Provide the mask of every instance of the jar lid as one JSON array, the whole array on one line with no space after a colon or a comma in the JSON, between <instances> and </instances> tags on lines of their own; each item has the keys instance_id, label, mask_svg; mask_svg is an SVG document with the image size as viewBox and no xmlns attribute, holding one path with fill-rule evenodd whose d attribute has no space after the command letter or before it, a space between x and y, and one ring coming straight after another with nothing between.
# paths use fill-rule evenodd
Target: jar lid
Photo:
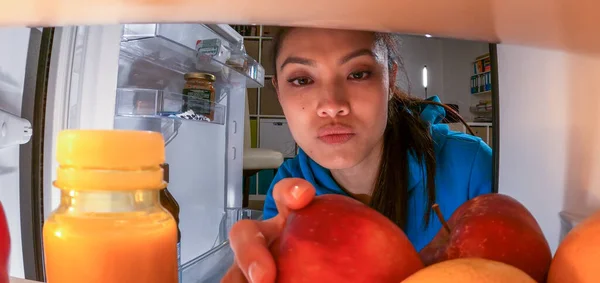
<instances>
[{"instance_id":1,"label":"jar lid","mask_svg":"<svg viewBox=\"0 0 600 283\"><path fill-rule=\"evenodd\" d=\"M189 72L191 73L187 73L184 75L184 79L202 79L210 81L210 82L214 82L216 79L215 75L209 73L193 72Z\"/></svg>"},{"instance_id":2,"label":"jar lid","mask_svg":"<svg viewBox=\"0 0 600 283\"><path fill-rule=\"evenodd\" d=\"M161 166L165 161L165 146L161 133L146 131L118 130L65 130L60 132L58 137L57 160L59 164L55 186L62 189L87 190L137 190L160 189L165 187L163 179L163 170Z\"/></svg>"}]
</instances>

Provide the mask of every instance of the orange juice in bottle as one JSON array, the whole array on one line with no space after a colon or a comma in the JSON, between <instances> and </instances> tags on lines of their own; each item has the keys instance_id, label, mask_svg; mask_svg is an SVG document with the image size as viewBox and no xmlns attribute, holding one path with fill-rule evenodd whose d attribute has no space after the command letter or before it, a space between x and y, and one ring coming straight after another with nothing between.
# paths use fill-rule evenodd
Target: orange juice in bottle
<instances>
[{"instance_id":1,"label":"orange juice in bottle","mask_svg":"<svg viewBox=\"0 0 600 283\"><path fill-rule=\"evenodd\" d=\"M178 283L177 264L177 227L174 217L160 204L159 193L164 187L162 164L165 156L162 134L152 132L111 130L67 130L59 133L57 156L59 167L54 185L61 190L61 201L59 206L50 216L43 227L44 255L47 283L137 283Z\"/></svg>"}]
</instances>

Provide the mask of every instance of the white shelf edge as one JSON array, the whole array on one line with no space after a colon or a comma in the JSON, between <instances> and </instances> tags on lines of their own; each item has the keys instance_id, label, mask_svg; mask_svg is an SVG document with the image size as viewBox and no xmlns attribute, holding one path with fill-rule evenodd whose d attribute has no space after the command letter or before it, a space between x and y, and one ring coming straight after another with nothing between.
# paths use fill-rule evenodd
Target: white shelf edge
<instances>
[{"instance_id":1,"label":"white shelf edge","mask_svg":"<svg viewBox=\"0 0 600 283\"><path fill-rule=\"evenodd\" d=\"M489 91L485 91L481 92L471 93L471 95L480 95L487 94L491 94L492 92L490 89Z\"/></svg>"},{"instance_id":2,"label":"white shelf edge","mask_svg":"<svg viewBox=\"0 0 600 283\"><path fill-rule=\"evenodd\" d=\"M491 73L491 69L490 71L479 72L475 74L473 74L473 76L477 76L484 75L490 73Z\"/></svg>"},{"instance_id":3,"label":"white shelf edge","mask_svg":"<svg viewBox=\"0 0 600 283\"><path fill-rule=\"evenodd\" d=\"M165 118L184 121L200 122L213 124L224 125L226 120L227 106L217 102L213 102L196 98L188 97L180 93L169 92L161 90L136 88L117 88L117 99L115 116L124 117L137 117L141 118L148 117L152 117ZM188 119L180 117L169 115L169 113L176 115L183 114L181 107L185 106L185 101L196 102L191 104L208 103L213 116L213 121ZM135 98L137 94L139 98L144 97L143 101L151 101L147 98L154 99L154 104L150 108L154 108L153 113L149 113L139 114L139 109L135 109ZM128 100L130 96L132 105L123 103L127 103L121 99Z\"/></svg>"},{"instance_id":4,"label":"white shelf edge","mask_svg":"<svg viewBox=\"0 0 600 283\"><path fill-rule=\"evenodd\" d=\"M273 37L271 36L243 36L244 39L247 40L245 39L252 40L260 40L258 39L267 40L273 40Z\"/></svg>"},{"instance_id":5,"label":"white shelf edge","mask_svg":"<svg viewBox=\"0 0 600 283\"><path fill-rule=\"evenodd\" d=\"M480 126L491 127L493 126L492 122L468 122L466 123L470 126Z\"/></svg>"},{"instance_id":6,"label":"white shelf edge","mask_svg":"<svg viewBox=\"0 0 600 283\"><path fill-rule=\"evenodd\" d=\"M137 54L141 48L144 50L161 51L149 47L155 45L165 49L176 54L180 57L191 59L191 61L197 61L194 50L185 45L164 36L158 34L149 37L135 38L120 41L120 55L130 60L141 59L159 67L164 68L179 73L183 73L200 70L195 66L187 66L188 62L184 64L176 61L175 64L170 64L160 61L164 59L154 60L146 54ZM255 88L264 86L264 68L253 58L246 54L247 58L252 59L248 62L252 65L247 72L254 68L256 69L256 76L243 72L228 64L212 58L210 62L210 69L219 68L218 77L224 76L229 77L232 73L245 78L246 88ZM238 79L234 79L234 81L228 81L232 78L227 78L224 82L231 83L237 83ZM227 70L225 75L220 73ZM147 45L148 47L141 47ZM151 41L157 41L156 43Z\"/></svg>"},{"instance_id":7,"label":"white shelf edge","mask_svg":"<svg viewBox=\"0 0 600 283\"><path fill-rule=\"evenodd\" d=\"M212 248L198 256L188 261L181 266L183 274L183 282L206 282L210 279L212 283L212 279L220 279L225 273L233 262L233 255L229 243L228 235L233 224L243 219L262 220L262 211L243 208L237 209L227 209L223 215L221 222L219 231L215 243Z\"/></svg>"},{"instance_id":8,"label":"white shelf edge","mask_svg":"<svg viewBox=\"0 0 600 283\"><path fill-rule=\"evenodd\" d=\"M258 194L253 194L249 195L249 200L258 201L264 201L266 199L266 195L259 194L257 193Z\"/></svg>"},{"instance_id":9,"label":"white shelf edge","mask_svg":"<svg viewBox=\"0 0 600 283\"><path fill-rule=\"evenodd\" d=\"M271 115L253 114L249 114L250 118L264 118L285 119L285 115Z\"/></svg>"}]
</instances>

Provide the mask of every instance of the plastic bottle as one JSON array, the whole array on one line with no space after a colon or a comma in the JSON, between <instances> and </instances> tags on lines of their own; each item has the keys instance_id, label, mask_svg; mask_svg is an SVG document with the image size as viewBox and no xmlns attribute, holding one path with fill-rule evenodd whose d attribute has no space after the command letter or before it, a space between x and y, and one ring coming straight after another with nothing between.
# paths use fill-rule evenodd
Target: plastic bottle
<instances>
[{"instance_id":1,"label":"plastic bottle","mask_svg":"<svg viewBox=\"0 0 600 283\"><path fill-rule=\"evenodd\" d=\"M164 142L161 134L152 132L112 130L67 130L59 133L57 154L59 166L54 186L61 189L61 201L59 206L50 216L44 225L43 234L46 276L47 283L135 283L177 283L177 227L175 219L160 203L159 193L165 186L161 165L165 160Z\"/></svg>"}]
</instances>

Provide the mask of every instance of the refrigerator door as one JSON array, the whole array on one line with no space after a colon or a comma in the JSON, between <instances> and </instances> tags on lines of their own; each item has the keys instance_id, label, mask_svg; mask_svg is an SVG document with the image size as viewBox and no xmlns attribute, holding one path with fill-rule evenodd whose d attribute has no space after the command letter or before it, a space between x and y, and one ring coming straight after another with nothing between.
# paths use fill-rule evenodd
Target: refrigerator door
<instances>
[{"instance_id":1,"label":"refrigerator door","mask_svg":"<svg viewBox=\"0 0 600 283\"><path fill-rule=\"evenodd\" d=\"M11 40L11 44L0 44L0 199L5 211L10 232L11 244L10 268L9 272L10 276L24 277L26 273L24 263L24 247L29 253L31 245L28 241L25 248L21 237L31 236L30 227L22 226L21 219L31 215L31 208L26 206L29 200L27 192L29 183L24 184L22 180L28 180L31 167L27 168L24 166L31 165L31 160L22 160L23 153L28 152L31 157L31 146L23 146L31 140L32 127L27 117L31 115L33 92L24 85L32 82L25 78L31 75L31 70L35 71L37 66L37 53L41 37L41 31L36 29L22 28L0 28L0 38Z\"/></svg>"},{"instance_id":2,"label":"refrigerator door","mask_svg":"<svg viewBox=\"0 0 600 283\"><path fill-rule=\"evenodd\" d=\"M126 0L84 2L77 0L53 1L53 5L46 5L39 9L31 9L40 5L37 0L25 0L11 3L10 9L0 9L0 24L61 24L147 22L159 21L166 22L224 22L240 24L254 24L301 26L314 26L399 32L417 34L429 33L435 36L538 46L574 51L586 51L597 50L600 45L600 38L588 36L596 32L596 11L600 10L600 1L571 1L568 14L543 11L562 11L563 2L538 0L518 1L466 0L454 1L440 0L418 1L392 1L386 0L364 1L331 1L309 0L301 2L306 8L298 8L296 1L265 0L249 2L245 0L215 1L163 1L134 2ZM565 30L556 33L555 26ZM536 15L533 23L531 15ZM539 7L549 8L541 11Z\"/></svg>"},{"instance_id":3,"label":"refrigerator door","mask_svg":"<svg viewBox=\"0 0 600 283\"><path fill-rule=\"evenodd\" d=\"M55 29L52 45L52 52L48 82L48 94L46 106L46 128L44 134L44 183L43 187L44 195L44 217L48 217L53 210L58 206L60 199L60 191L52 186L52 181L56 179L56 170L58 166L56 159L56 142L59 132L64 129L112 129L116 98L115 96L118 65L120 26L86 26L60 27Z\"/></svg>"},{"instance_id":4,"label":"refrigerator door","mask_svg":"<svg viewBox=\"0 0 600 283\"><path fill-rule=\"evenodd\" d=\"M170 165L170 178L169 189L180 204L181 254L185 282L205 282L209 274L201 270L216 270L211 278L219 278L220 273L214 267L230 265L233 259L227 251L227 236L231 223L243 218L259 218L261 213L240 210L242 197L243 120L247 87L262 87L264 80L264 69L252 59L240 54L238 48L242 37L227 25L177 24L132 24L126 25L60 27L55 29L49 75L44 151L44 218L59 205L60 193L51 183L56 177L56 137L61 130L77 128L98 129L130 129L160 131L165 137L167 161ZM183 75L188 72L208 72L215 75L215 101L208 103L187 99L181 94L185 83ZM184 102L192 105L194 101L209 107L210 120L190 120L180 114ZM210 57L197 57L196 47L197 41L219 39L223 53ZM136 99L144 98L153 104L142 112L136 107Z\"/></svg>"},{"instance_id":5,"label":"refrigerator door","mask_svg":"<svg viewBox=\"0 0 600 283\"><path fill-rule=\"evenodd\" d=\"M262 87L264 83L264 69L241 49L242 37L227 25L183 24L127 24L122 27L116 95L115 128L158 131L162 133L166 143L166 159L170 166L169 190L180 205L181 259L183 266L183 282L206 282L219 277L219 266L228 266L232 260L231 253L227 253L227 224L245 217L241 216L243 152L243 126L246 97L246 88ZM215 91L214 99L208 100L190 97L183 94L186 83L184 75L191 72L211 73L216 79L213 83Z\"/></svg>"}]
</instances>

